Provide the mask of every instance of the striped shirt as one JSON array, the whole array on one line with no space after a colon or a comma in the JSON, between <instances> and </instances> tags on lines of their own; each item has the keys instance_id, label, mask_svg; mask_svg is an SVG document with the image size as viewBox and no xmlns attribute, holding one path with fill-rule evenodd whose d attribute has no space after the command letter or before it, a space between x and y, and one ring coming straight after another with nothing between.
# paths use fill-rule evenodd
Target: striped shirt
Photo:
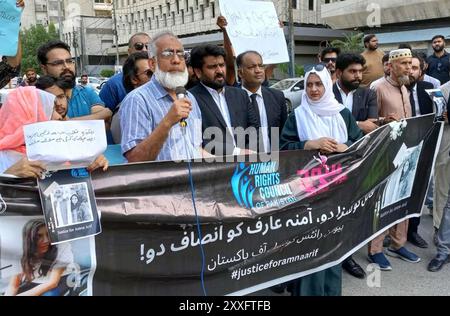
<instances>
[{"instance_id":1,"label":"striped shirt","mask_svg":"<svg viewBox=\"0 0 450 316\"><path fill-rule=\"evenodd\" d=\"M122 140L121 145L123 155L124 154L135 147L152 133L163 119L168 113L174 101L169 94L153 76L150 82L134 90L123 100L119 111L122 134ZM200 151L202 143L202 130L201 113L196 100L194 96L188 92L187 97L192 103L192 110L187 120L186 135L183 136L182 129L179 124L175 124L170 131L168 137L156 159L158 161L180 160L190 158L197 158L201 157Z\"/></svg>"}]
</instances>

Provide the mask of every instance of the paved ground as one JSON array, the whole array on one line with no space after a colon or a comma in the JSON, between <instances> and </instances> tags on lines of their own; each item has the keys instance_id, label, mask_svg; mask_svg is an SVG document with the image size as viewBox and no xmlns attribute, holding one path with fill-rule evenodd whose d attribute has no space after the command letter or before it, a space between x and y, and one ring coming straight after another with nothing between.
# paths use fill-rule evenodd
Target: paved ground
<instances>
[{"instance_id":1,"label":"paved ground","mask_svg":"<svg viewBox=\"0 0 450 316\"><path fill-rule=\"evenodd\" d=\"M369 263L367 259L367 247L364 247L354 254L353 258L365 269L368 277L363 280L355 278L344 271L343 274L343 296L398 296L402 295L411 296L446 296L450 295L450 264L446 264L441 271L433 273L427 271L427 266L429 262L436 255L436 250L432 241L434 230L432 223L432 218L428 213L428 211L424 211L419 229L420 234L429 244L429 248L424 249L418 248L408 243L406 247L421 257L421 262L414 264L408 263L399 259L386 256L392 265L393 271L367 271ZM267 296L279 295L267 289L250 295ZM280 295L289 295L286 292Z\"/></svg>"},{"instance_id":2,"label":"paved ground","mask_svg":"<svg viewBox=\"0 0 450 316\"><path fill-rule=\"evenodd\" d=\"M393 271L381 272L379 280L381 281L379 287L370 286L377 280L377 276L373 275L364 280L357 279L343 271L343 295L348 296L355 296L366 295L370 296L385 295L389 296L404 295L410 296L413 295L436 296L450 295L450 264L446 264L441 271L433 273L427 270L427 266L429 262L436 255L436 249L432 241L434 230L432 226L432 217L425 211L419 227L419 232L424 239L429 243L429 248L423 249L419 248L407 243L406 247L421 257L421 262L414 264L408 263L397 258L387 257L391 263ZM354 255L354 259L364 268L369 264L367 258L367 248L365 247Z\"/></svg>"}]
</instances>

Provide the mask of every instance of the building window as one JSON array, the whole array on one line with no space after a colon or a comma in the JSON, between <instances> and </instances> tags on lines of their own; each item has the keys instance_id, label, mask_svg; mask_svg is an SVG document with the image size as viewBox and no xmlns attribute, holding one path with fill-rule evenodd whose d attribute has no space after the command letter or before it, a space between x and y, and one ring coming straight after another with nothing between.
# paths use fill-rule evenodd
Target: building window
<instances>
[{"instance_id":1,"label":"building window","mask_svg":"<svg viewBox=\"0 0 450 316\"><path fill-rule=\"evenodd\" d=\"M170 12L170 4L168 1L166 4L167 14L171 13Z\"/></svg>"},{"instance_id":2,"label":"building window","mask_svg":"<svg viewBox=\"0 0 450 316\"><path fill-rule=\"evenodd\" d=\"M165 14L163 14L164 26L165 27L167 27L167 15Z\"/></svg>"},{"instance_id":3,"label":"building window","mask_svg":"<svg viewBox=\"0 0 450 316\"><path fill-rule=\"evenodd\" d=\"M180 5L179 0L176 0L176 4L177 14L181 13L180 12Z\"/></svg>"},{"instance_id":4,"label":"building window","mask_svg":"<svg viewBox=\"0 0 450 316\"><path fill-rule=\"evenodd\" d=\"M144 19L147 20L148 18L147 8L146 10L145 8L144 13Z\"/></svg>"},{"instance_id":5,"label":"building window","mask_svg":"<svg viewBox=\"0 0 450 316\"><path fill-rule=\"evenodd\" d=\"M211 4L212 17L215 18L215 3L214 2L212 3Z\"/></svg>"},{"instance_id":6,"label":"building window","mask_svg":"<svg viewBox=\"0 0 450 316\"><path fill-rule=\"evenodd\" d=\"M185 23L185 17L184 10L181 10L182 25L186 24Z\"/></svg>"},{"instance_id":7,"label":"building window","mask_svg":"<svg viewBox=\"0 0 450 316\"><path fill-rule=\"evenodd\" d=\"M194 22L194 11L193 7L190 8L191 14L191 22Z\"/></svg>"},{"instance_id":8,"label":"building window","mask_svg":"<svg viewBox=\"0 0 450 316\"><path fill-rule=\"evenodd\" d=\"M292 0L292 7L293 9L297 9L298 8L297 5L297 0Z\"/></svg>"},{"instance_id":9,"label":"building window","mask_svg":"<svg viewBox=\"0 0 450 316\"><path fill-rule=\"evenodd\" d=\"M198 10L199 8L199 4L198 0L195 0L195 9Z\"/></svg>"},{"instance_id":10,"label":"building window","mask_svg":"<svg viewBox=\"0 0 450 316\"><path fill-rule=\"evenodd\" d=\"M309 0L308 10L313 11L314 11L314 0Z\"/></svg>"},{"instance_id":11,"label":"building window","mask_svg":"<svg viewBox=\"0 0 450 316\"><path fill-rule=\"evenodd\" d=\"M205 18L204 6L202 5L200 5L201 19L204 20Z\"/></svg>"},{"instance_id":12,"label":"building window","mask_svg":"<svg viewBox=\"0 0 450 316\"><path fill-rule=\"evenodd\" d=\"M152 28L152 23L150 17L148 20L149 30L153 29Z\"/></svg>"},{"instance_id":13,"label":"building window","mask_svg":"<svg viewBox=\"0 0 450 316\"><path fill-rule=\"evenodd\" d=\"M151 8L152 14L152 18L155 19L155 12L154 7Z\"/></svg>"}]
</instances>

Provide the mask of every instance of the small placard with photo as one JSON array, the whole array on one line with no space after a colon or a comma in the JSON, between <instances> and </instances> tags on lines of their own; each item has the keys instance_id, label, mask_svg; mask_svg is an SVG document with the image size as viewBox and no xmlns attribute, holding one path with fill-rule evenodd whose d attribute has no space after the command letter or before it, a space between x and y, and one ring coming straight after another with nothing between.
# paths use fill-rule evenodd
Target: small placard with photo
<instances>
[{"instance_id":1,"label":"small placard with photo","mask_svg":"<svg viewBox=\"0 0 450 316\"><path fill-rule=\"evenodd\" d=\"M45 178L38 181L39 191L44 215L52 245L73 240L75 240L99 234L101 231L101 227L96 205L94 192L90 175L88 171L84 169L77 169L63 170L52 172L48 172L45 176Z\"/></svg>"}]
</instances>

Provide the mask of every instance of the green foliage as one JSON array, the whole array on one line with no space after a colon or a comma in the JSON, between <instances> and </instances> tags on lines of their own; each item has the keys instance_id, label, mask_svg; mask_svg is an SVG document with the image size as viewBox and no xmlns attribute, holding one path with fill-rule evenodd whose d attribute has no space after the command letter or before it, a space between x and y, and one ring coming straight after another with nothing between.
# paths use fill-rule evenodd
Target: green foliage
<instances>
[{"instance_id":1,"label":"green foliage","mask_svg":"<svg viewBox=\"0 0 450 316\"><path fill-rule=\"evenodd\" d=\"M115 73L114 70L110 69L103 69L102 71L101 69L100 76L108 78L112 77Z\"/></svg>"},{"instance_id":2,"label":"green foliage","mask_svg":"<svg viewBox=\"0 0 450 316\"><path fill-rule=\"evenodd\" d=\"M54 39L58 39L58 34L56 30L55 25L51 23L48 27L48 29L41 25L36 25L26 30L21 32L22 46L23 51L22 58L21 67L22 73L28 68L34 68L40 75L41 73L40 66L37 57L37 51L40 46L49 41Z\"/></svg>"},{"instance_id":3,"label":"green foliage","mask_svg":"<svg viewBox=\"0 0 450 316\"><path fill-rule=\"evenodd\" d=\"M352 53L360 53L364 51L363 38L364 34L362 33L350 33L352 34L345 35L345 39L343 40L334 40L330 43L332 47L337 47L341 49L341 52Z\"/></svg>"},{"instance_id":4,"label":"green foliage","mask_svg":"<svg viewBox=\"0 0 450 316\"><path fill-rule=\"evenodd\" d=\"M287 75L289 75L289 64L287 63L282 64L278 65L278 69L283 73ZM295 75L296 77L300 77L304 75L304 67L296 64L295 67Z\"/></svg>"}]
</instances>

